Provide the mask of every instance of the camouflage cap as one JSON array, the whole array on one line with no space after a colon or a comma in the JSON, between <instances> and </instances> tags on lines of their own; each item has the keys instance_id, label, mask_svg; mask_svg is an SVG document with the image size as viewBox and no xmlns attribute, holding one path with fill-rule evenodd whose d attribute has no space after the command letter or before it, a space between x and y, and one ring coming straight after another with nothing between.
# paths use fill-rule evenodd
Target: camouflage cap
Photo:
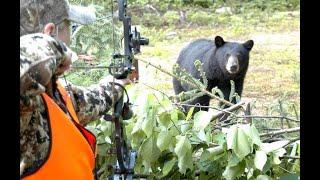
<instances>
[{"instance_id":1,"label":"camouflage cap","mask_svg":"<svg viewBox=\"0 0 320 180\"><path fill-rule=\"evenodd\" d=\"M20 36L25 34L41 32L43 28L46 24L51 22L55 24L58 24L67 19L68 20L81 24L88 24L93 22L96 18L94 8L89 7L85 7L70 5L67 0L20 0Z\"/></svg>"}]
</instances>

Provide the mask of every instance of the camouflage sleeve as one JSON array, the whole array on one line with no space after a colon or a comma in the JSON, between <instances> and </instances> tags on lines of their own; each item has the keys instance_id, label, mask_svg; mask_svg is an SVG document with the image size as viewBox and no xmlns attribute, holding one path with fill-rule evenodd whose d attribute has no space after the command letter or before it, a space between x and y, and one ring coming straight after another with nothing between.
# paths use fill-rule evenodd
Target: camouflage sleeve
<instances>
[{"instance_id":1,"label":"camouflage sleeve","mask_svg":"<svg viewBox=\"0 0 320 180\"><path fill-rule=\"evenodd\" d=\"M45 91L45 86L49 83L53 75L58 75L66 69L61 69L65 63L70 63L71 59L73 53L64 43L60 42L49 36L41 33L37 33L25 35L20 37L20 95L33 97Z\"/></svg>"},{"instance_id":2,"label":"camouflage sleeve","mask_svg":"<svg viewBox=\"0 0 320 180\"><path fill-rule=\"evenodd\" d=\"M103 78L98 84L94 84L88 87L83 87L74 85L69 82L66 83L62 81L60 81L65 87L68 92L73 96L75 109L79 120L82 125L89 123L90 121L99 119L102 115L111 109L112 103L118 100L122 95L122 90L118 87L115 86L114 91L110 83L109 78Z\"/></svg>"}]
</instances>

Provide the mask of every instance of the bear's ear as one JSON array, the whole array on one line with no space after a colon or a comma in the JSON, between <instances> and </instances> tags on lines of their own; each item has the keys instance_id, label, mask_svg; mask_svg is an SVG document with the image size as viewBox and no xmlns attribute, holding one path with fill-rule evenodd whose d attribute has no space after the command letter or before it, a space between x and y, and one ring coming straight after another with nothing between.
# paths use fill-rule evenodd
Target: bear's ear
<instances>
[{"instance_id":1,"label":"bear's ear","mask_svg":"<svg viewBox=\"0 0 320 180\"><path fill-rule=\"evenodd\" d=\"M243 44L243 45L246 49L250 51L252 48L254 44L254 41L253 40L249 40L244 43Z\"/></svg>"},{"instance_id":2,"label":"bear's ear","mask_svg":"<svg viewBox=\"0 0 320 180\"><path fill-rule=\"evenodd\" d=\"M218 36L216 36L215 39L215 44L217 48L218 48L224 45L225 42L222 37Z\"/></svg>"}]
</instances>

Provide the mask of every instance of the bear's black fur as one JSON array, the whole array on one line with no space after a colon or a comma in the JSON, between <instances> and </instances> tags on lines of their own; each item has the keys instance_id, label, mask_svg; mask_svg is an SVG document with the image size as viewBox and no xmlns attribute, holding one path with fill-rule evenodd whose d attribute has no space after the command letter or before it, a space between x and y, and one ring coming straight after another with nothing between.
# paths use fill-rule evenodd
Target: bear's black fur
<instances>
[{"instance_id":1,"label":"bear's black fur","mask_svg":"<svg viewBox=\"0 0 320 180\"><path fill-rule=\"evenodd\" d=\"M195 60L200 60L203 64L204 71L208 80L208 86L207 90L211 91L216 86L222 91L226 100L228 101L231 87L230 80L235 81L235 91L240 97L242 93L244 80L249 64L249 54L254 44L253 40L249 40L244 43L230 42L224 41L222 37L216 36L214 41L206 39L199 39L192 42L183 49L180 53L177 62L181 69L184 69L197 79L201 79L199 71L195 68L194 63ZM173 86L176 95L184 91L188 91L194 89L193 87L181 82L175 78L173 78ZM190 104L194 105L198 103L204 106L209 106L210 97L206 95L196 99L192 102ZM195 112L199 111L199 108L195 108ZM208 110L208 108L200 108L203 110ZM187 111L190 108L184 107Z\"/></svg>"}]
</instances>

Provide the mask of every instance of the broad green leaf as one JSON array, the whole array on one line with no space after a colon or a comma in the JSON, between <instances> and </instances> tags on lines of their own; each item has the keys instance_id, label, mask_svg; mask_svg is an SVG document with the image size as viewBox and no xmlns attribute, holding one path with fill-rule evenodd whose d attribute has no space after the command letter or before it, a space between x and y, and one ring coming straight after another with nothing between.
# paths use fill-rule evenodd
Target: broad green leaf
<instances>
[{"instance_id":1,"label":"broad green leaf","mask_svg":"<svg viewBox=\"0 0 320 180\"><path fill-rule=\"evenodd\" d=\"M259 146L260 146L262 142L261 141L258 130L256 128L254 125L254 124L251 125L251 129L252 137L251 135L253 143Z\"/></svg>"},{"instance_id":2,"label":"broad green leaf","mask_svg":"<svg viewBox=\"0 0 320 180\"><path fill-rule=\"evenodd\" d=\"M112 144L112 142L109 136L105 136L105 142L111 144Z\"/></svg>"},{"instance_id":3,"label":"broad green leaf","mask_svg":"<svg viewBox=\"0 0 320 180\"><path fill-rule=\"evenodd\" d=\"M139 155L138 156L136 159L134 168L134 172L137 173L142 173L143 171L142 157Z\"/></svg>"},{"instance_id":4,"label":"broad green leaf","mask_svg":"<svg viewBox=\"0 0 320 180\"><path fill-rule=\"evenodd\" d=\"M254 173L254 169L252 168L251 167L248 171L247 175L247 179L249 180L255 178L253 177Z\"/></svg>"},{"instance_id":5,"label":"broad green leaf","mask_svg":"<svg viewBox=\"0 0 320 180\"><path fill-rule=\"evenodd\" d=\"M172 137L171 134L167 131L161 131L158 135L157 141L157 145L161 152L168 149L170 144L172 140L171 141Z\"/></svg>"},{"instance_id":6,"label":"broad green leaf","mask_svg":"<svg viewBox=\"0 0 320 180\"><path fill-rule=\"evenodd\" d=\"M239 127L247 137L247 139L250 144L250 149L251 147L250 152L254 151L253 150L253 144L254 144L252 140L252 135L253 137L252 130L250 124L242 124L237 126L239 126Z\"/></svg>"},{"instance_id":7,"label":"broad green leaf","mask_svg":"<svg viewBox=\"0 0 320 180\"><path fill-rule=\"evenodd\" d=\"M172 112L171 110L170 116L171 114L171 119L173 122L177 122L179 119L178 112L175 108Z\"/></svg>"},{"instance_id":8,"label":"broad green leaf","mask_svg":"<svg viewBox=\"0 0 320 180\"><path fill-rule=\"evenodd\" d=\"M126 121L128 122L125 126L125 132L129 141L131 141L132 137L131 133L133 130L134 124L135 126L135 121L131 120Z\"/></svg>"},{"instance_id":9,"label":"broad green leaf","mask_svg":"<svg viewBox=\"0 0 320 180\"><path fill-rule=\"evenodd\" d=\"M144 104L144 107L143 107L145 111L148 111L149 108L156 104L158 104L157 100L156 99L156 98L153 93L148 93L146 97L146 104ZM146 96L142 94L140 94L143 96Z\"/></svg>"},{"instance_id":10,"label":"broad green leaf","mask_svg":"<svg viewBox=\"0 0 320 180\"><path fill-rule=\"evenodd\" d=\"M167 129L170 124L171 122L172 124L171 119L171 114L168 113L168 112L164 112L160 114L158 119L160 124L163 126L165 126Z\"/></svg>"},{"instance_id":11,"label":"broad green leaf","mask_svg":"<svg viewBox=\"0 0 320 180\"><path fill-rule=\"evenodd\" d=\"M131 136L131 144L133 149L138 149L140 146L142 142L146 137L145 133L141 130L137 131L133 134Z\"/></svg>"},{"instance_id":12,"label":"broad green leaf","mask_svg":"<svg viewBox=\"0 0 320 180\"><path fill-rule=\"evenodd\" d=\"M144 92L146 93L142 93L139 95L134 103L135 105L137 105L132 107L137 107L137 112L136 112L138 117L142 117L141 118L146 116L149 110L149 109L154 103L153 101L154 97L153 95L146 91Z\"/></svg>"},{"instance_id":13,"label":"broad green leaf","mask_svg":"<svg viewBox=\"0 0 320 180\"><path fill-rule=\"evenodd\" d=\"M266 154L270 153L271 152L281 148L286 145L289 141L290 140L281 140L283 141L278 141L270 143L262 143L260 147L261 150L265 152L266 152Z\"/></svg>"},{"instance_id":14,"label":"broad green leaf","mask_svg":"<svg viewBox=\"0 0 320 180\"><path fill-rule=\"evenodd\" d=\"M193 115L194 109L196 107L191 107L188 112L187 114L186 121L189 121L192 117L192 113Z\"/></svg>"},{"instance_id":15,"label":"broad green leaf","mask_svg":"<svg viewBox=\"0 0 320 180\"><path fill-rule=\"evenodd\" d=\"M209 155L215 156L224 152L224 147L220 145L221 146L218 146L206 149L206 151L207 151L211 154Z\"/></svg>"},{"instance_id":16,"label":"broad green leaf","mask_svg":"<svg viewBox=\"0 0 320 180\"><path fill-rule=\"evenodd\" d=\"M280 149L275 150L273 153L278 156L281 157L286 153L286 150L284 148L280 148Z\"/></svg>"},{"instance_id":17,"label":"broad green leaf","mask_svg":"<svg viewBox=\"0 0 320 180\"><path fill-rule=\"evenodd\" d=\"M213 133L211 132L213 132L215 128L212 126L207 126L205 130L206 134L205 132L207 142L213 142Z\"/></svg>"},{"instance_id":18,"label":"broad green leaf","mask_svg":"<svg viewBox=\"0 0 320 180\"><path fill-rule=\"evenodd\" d=\"M266 164L264 165L262 173L267 173L265 172L269 171L272 166L270 158L268 158Z\"/></svg>"},{"instance_id":19,"label":"broad green leaf","mask_svg":"<svg viewBox=\"0 0 320 180\"><path fill-rule=\"evenodd\" d=\"M105 139L103 135L103 132L101 136L100 134L97 138L97 144L104 144L105 143Z\"/></svg>"},{"instance_id":20,"label":"broad green leaf","mask_svg":"<svg viewBox=\"0 0 320 180\"><path fill-rule=\"evenodd\" d=\"M202 111L198 111L194 116L194 127L193 125L194 130L198 131L202 130L206 128L210 122L212 116L212 112Z\"/></svg>"},{"instance_id":21,"label":"broad green leaf","mask_svg":"<svg viewBox=\"0 0 320 180\"><path fill-rule=\"evenodd\" d=\"M158 109L159 114L173 109L173 107L172 102L168 99L169 98L159 92L155 92L159 103L161 103L161 106L159 106L159 111Z\"/></svg>"},{"instance_id":22,"label":"broad green leaf","mask_svg":"<svg viewBox=\"0 0 320 180\"><path fill-rule=\"evenodd\" d=\"M228 180L234 180L235 178L241 176L245 169L245 161L243 161L241 162L236 166L232 166L234 167L227 166L225 170L222 175L223 175L224 178Z\"/></svg>"},{"instance_id":23,"label":"broad green leaf","mask_svg":"<svg viewBox=\"0 0 320 180\"><path fill-rule=\"evenodd\" d=\"M201 130L197 133L197 136L200 140L208 143L207 140L207 138L204 130L203 129Z\"/></svg>"},{"instance_id":24,"label":"broad green leaf","mask_svg":"<svg viewBox=\"0 0 320 180\"><path fill-rule=\"evenodd\" d=\"M199 132L191 131L191 135L192 134L190 138L188 139L190 139L190 143L193 144L199 144L203 142L200 138L199 140L198 133Z\"/></svg>"},{"instance_id":25,"label":"broad green leaf","mask_svg":"<svg viewBox=\"0 0 320 180\"><path fill-rule=\"evenodd\" d=\"M178 115L178 119L181 120L185 120L186 118L185 114L180 110L178 109L174 109L177 111Z\"/></svg>"},{"instance_id":26,"label":"broad green leaf","mask_svg":"<svg viewBox=\"0 0 320 180\"><path fill-rule=\"evenodd\" d=\"M233 149L233 147L236 142L237 133L238 129L236 126L231 126L230 128L225 130L225 133L228 135L226 136L227 142L227 148L229 149Z\"/></svg>"},{"instance_id":27,"label":"broad green leaf","mask_svg":"<svg viewBox=\"0 0 320 180\"><path fill-rule=\"evenodd\" d=\"M254 159L254 163L255 167L261 171L262 171L265 164L267 160L267 156L265 152L263 151L256 151Z\"/></svg>"},{"instance_id":28,"label":"broad green leaf","mask_svg":"<svg viewBox=\"0 0 320 180\"><path fill-rule=\"evenodd\" d=\"M226 140L225 136L226 138L225 134L224 134L220 132L218 132L218 133L213 135L213 142L218 143L216 144L223 145L225 142L226 144Z\"/></svg>"},{"instance_id":29,"label":"broad green leaf","mask_svg":"<svg viewBox=\"0 0 320 180\"><path fill-rule=\"evenodd\" d=\"M142 130L142 123L144 122L144 118L142 117L140 118L138 118L136 123L135 123L133 128L131 134L133 134L141 130Z\"/></svg>"},{"instance_id":30,"label":"broad green leaf","mask_svg":"<svg viewBox=\"0 0 320 180\"><path fill-rule=\"evenodd\" d=\"M281 162L282 161L278 158L280 157L274 154L270 157L272 157L271 162L271 164L279 165Z\"/></svg>"},{"instance_id":31,"label":"broad green leaf","mask_svg":"<svg viewBox=\"0 0 320 180\"><path fill-rule=\"evenodd\" d=\"M274 164L279 165L281 162L282 161L278 158L281 157L286 153L286 150L283 148L279 148L281 149L274 150L272 153L271 158L272 156L271 163L272 164Z\"/></svg>"},{"instance_id":32,"label":"broad green leaf","mask_svg":"<svg viewBox=\"0 0 320 180\"><path fill-rule=\"evenodd\" d=\"M201 155L200 158L200 163L203 162L204 162L210 159L211 161L210 156L211 158L210 153L211 152L204 150Z\"/></svg>"},{"instance_id":33,"label":"broad green leaf","mask_svg":"<svg viewBox=\"0 0 320 180\"><path fill-rule=\"evenodd\" d=\"M184 156L180 157L178 157L178 162L179 172L183 174L185 174L186 170L187 169L191 169L193 167L193 163L192 154L191 150L189 151L187 151Z\"/></svg>"},{"instance_id":34,"label":"broad green leaf","mask_svg":"<svg viewBox=\"0 0 320 180\"><path fill-rule=\"evenodd\" d=\"M269 176L265 175L258 175L257 178L257 180L271 180L271 178Z\"/></svg>"},{"instance_id":35,"label":"broad green leaf","mask_svg":"<svg viewBox=\"0 0 320 180\"><path fill-rule=\"evenodd\" d=\"M180 135L176 137L177 141L176 147L175 147L174 151L178 157L178 161L179 173L180 171L183 175L185 173L187 168L192 168L193 165L192 160L192 148L190 143L186 136L182 136Z\"/></svg>"},{"instance_id":36,"label":"broad green leaf","mask_svg":"<svg viewBox=\"0 0 320 180\"><path fill-rule=\"evenodd\" d=\"M251 152L252 152L253 147L252 146L249 139L243 131L244 130L238 129L237 137L236 141L236 145L234 147L234 151L240 159L244 158L247 155Z\"/></svg>"},{"instance_id":37,"label":"broad green leaf","mask_svg":"<svg viewBox=\"0 0 320 180\"><path fill-rule=\"evenodd\" d=\"M138 154L142 157L143 157L142 160L143 165L148 166L150 166L150 162L151 163L157 160L157 159L160 155L160 151L157 146L156 143L156 139L154 135L150 137L146 139L145 139L140 147Z\"/></svg>"},{"instance_id":38,"label":"broad green leaf","mask_svg":"<svg viewBox=\"0 0 320 180\"><path fill-rule=\"evenodd\" d=\"M154 107L152 107L147 113L146 120L145 118L141 126L142 130L144 131L148 138L149 137L153 134L153 128L154 128L156 124L155 111Z\"/></svg>"},{"instance_id":39,"label":"broad green leaf","mask_svg":"<svg viewBox=\"0 0 320 180\"><path fill-rule=\"evenodd\" d=\"M253 154L251 155L247 158L245 158L246 164L247 169L249 167L250 167L254 170L256 170L252 168L254 168L254 158Z\"/></svg>"},{"instance_id":40,"label":"broad green leaf","mask_svg":"<svg viewBox=\"0 0 320 180\"><path fill-rule=\"evenodd\" d=\"M180 155L180 157L185 155L187 151L191 151L191 145L189 141L186 136L184 136L180 135L176 137L177 141L176 148L175 146L174 152L176 153L179 158Z\"/></svg>"},{"instance_id":41,"label":"broad green leaf","mask_svg":"<svg viewBox=\"0 0 320 180\"><path fill-rule=\"evenodd\" d=\"M252 151L253 148L250 140L248 137L241 128L239 128L236 126L232 126L229 131L227 135L227 145L228 149L232 149L233 151L239 158L241 160Z\"/></svg>"},{"instance_id":42,"label":"broad green leaf","mask_svg":"<svg viewBox=\"0 0 320 180\"><path fill-rule=\"evenodd\" d=\"M238 165L241 160L237 157L237 154L236 156L233 152L228 162L228 166L231 167Z\"/></svg>"},{"instance_id":43,"label":"broad green leaf","mask_svg":"<svg viewBox=\"0 0 320 180\"><path fill-rule=\"evenodd\" d=\"M165 176L170 172L177 161L177 159L175 158L171 159L170 161L166 161L164 164L162 172L163 176Z\"/></svg>"},{"instance_id":44,"label":"broad green leaf","mask_svg":"<svg viewBox=\"0 0 320 180\"><path fill-rule=\"evenodd\" d=\"M257 145L260 146L261 142L261 140L259 134L257 130L253 124L251 126L248 124L243 125L239 126L242 128L240 129L243 129L246 134L250 139L251 140L253 141L251 142Z\"/></svg>"},{"instance_id":45,"label":"broad green leaf","mask_svg":"<svg viewBox=\"0 0 320 180\"><path fill-rule=\"evenodd\" d=\"M168 150L173 153L174 153L174 149L175 149L177 143L177 139L175 138L171 138L171 142L170 142ZM175 136L172 136L171 132L169 130L169 132L171 135L171 137L173 137Z\"/></svg>"},{"instance_id":46,"label":"broad green leaf","mask_svg":"<svg viewBox=\"0 0 320 180\"><path fill-rule=\"evenodd\" d=\"M112 126L111 122L101 121L101 123L96 127L106 134L107 133L111 134L113 132L111 130Z\"/></svg>"},{"instance_id":47,"label":"broad green leaf","mask_svg":"<svg viewBox=\"0 0 320 180\"><path fill-rule=\"evenodd\" d=\"M191 129L191 122L189 122L184 120L180 120L176 122L175 125L179 127L180 127L181 132L184 134L189 130Z\"/></svg>"},{"instance_id":48,"label":"broad green leaf","mask_svg":"<svg viewBox=\"0 0 320 180\"><path fill-rule=\"evenodd\" d=\"M180 131L179 127L172 125L170 129L169 130L170 134L175 137L176 136L180 134L179 129Z\"/></svg>"},{"instance_id":49,"label":"broad green leaf","mask_svg":"<svg viewBox=\"0 0 320 180\"><path fill-rule=\"evenodd\" d=\"M251 130L250 124L241 124L237 125L239 129L240 127L248 137L251 138L252 135Z\"/></svg>"},{"instance_id":50,"label":"broad green leaf","mask_svg":"<svg viewBox=\"0 0 320 180\"><path fill-rule=\"evenodd\" d=\"M218 146L210 148L209 148L203 151L200 157L200 160L202 161L211 160L209 161L214 161L218 159L223 156L225 151L224 150L223 146Z\"/></svg>"}]
</instances>

